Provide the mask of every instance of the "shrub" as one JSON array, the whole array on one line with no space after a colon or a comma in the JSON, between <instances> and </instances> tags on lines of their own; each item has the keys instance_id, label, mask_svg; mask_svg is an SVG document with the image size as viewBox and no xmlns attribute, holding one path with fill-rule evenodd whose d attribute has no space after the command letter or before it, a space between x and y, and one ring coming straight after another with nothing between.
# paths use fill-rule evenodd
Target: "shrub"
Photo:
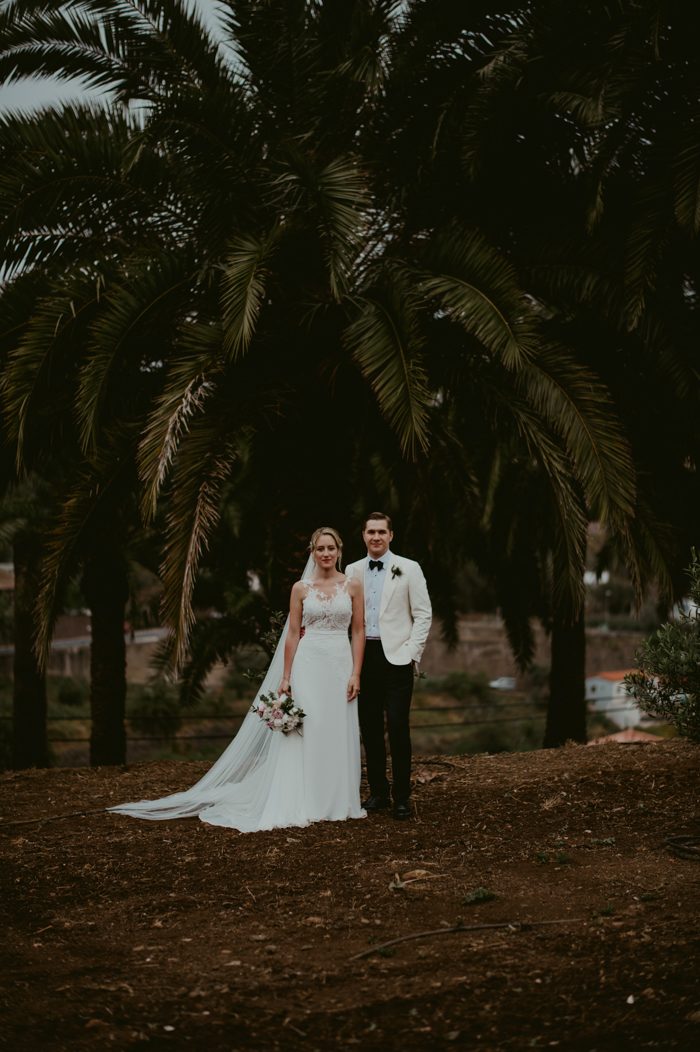
<instances>
[{"instance_id":1,"label":"shrub","mask_svg":"<svg viewBox=\"0 0 700 1052\"><path fill-rule=\"evenodd\" d=\"M139 735L148 737L172 739L181 728L180 703L177 689L162 682L155 682L144 687L132 688L133 693L128 706L128 718L134 731Z\"/></svg>"},{"instance_id":2,"label":"shrub","mask_svg":"<svg viewBox=\"0 0 700 1052\"><path fill-rule=\"evenodd\" d=\"M436 687L456 700L463 701L470 700L489 703L492 699L487 677L480 673L472 674L462 671L454 671L434 683Z\"/></svg>"},{"instance_id":3,"label":"shrub","mask_svg":"<svg viewBox=\"0 0 700 1052\"><path fill-rule=\"evenodd\" d=\"M639 671L628 675L625 679L629 692L637 699L641 708L650 715L662 718L673 724L679 734L700 743L700 560L695 551L688 573L691 582L690 596L694 606L691 612L680 611L678 620L664 624L642 646L637 655Z\"/></svg>"},{"instance_id":4,"label":"shrub","mask_svg":"<svg viewBox=\"0 0 700 1052\"><path fill-rule=\"evenodd\" d=\"M231 692L238 700L251 695L254 689L253 681L250 674L237 668L232 668L227 673L224 685L227 691ZM254 679L257 684L262 676L260 672L256 670Z\"/></svg>"},{"instance_id":5,"label":"shrub","mask_svg":"<svg viewBox=\"0 0 700 1052\"><path fill-rule=\"evenodd\" d=\"M70 677L66 677L61 679L56 691L56 699L59 704L65 705L71 707L79 707L85 702L89 695L89 687L86 682L74 679Z\"/></svg>"},{"instance_id":6,"label":"shrub","mask_svg":"<svg viewBox=\"0 0 700 1052\"><path fill-rule=\"evenodd\" d=\"M465 905L475 905L482 902L493 901L496 897L495 893L484 887L480 886L464 896L462 903Z\"/></svg>"}]
</instances>

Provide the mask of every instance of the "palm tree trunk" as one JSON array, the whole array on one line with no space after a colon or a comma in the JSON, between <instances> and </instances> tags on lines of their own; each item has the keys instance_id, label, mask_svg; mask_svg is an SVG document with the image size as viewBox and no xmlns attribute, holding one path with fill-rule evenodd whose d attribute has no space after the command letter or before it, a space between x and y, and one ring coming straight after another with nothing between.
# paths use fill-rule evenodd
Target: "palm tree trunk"
<instances>
[{"instance_id":1,"label":"palm tree trunk","mask_svg":"<svg viewBox=\"0 0 700 1052\"><path fill-rule=\"evenodd\" d=\"M585 617L583 607L573 622L555 618L552 629L551 646L550 692L544 741L544 748L557 747L571 741L585 743L587 739L586 725L585 678Z\"/></svg>"},{"instance_id":2,"label":"palm tree trunk","mask_svg":"<svg viewBox=\"0 0 700 1052\"><path fill-rule=\"evenodd\" d=\"M38 665L34 651L35 604L39 579L40 544L37 538L29 533L21 533L15 537L13 548L15 587L14 596L13 738L13 768L20 769L34 766L43 767L49 766L49 749L47 737L47 702L45 674Z\"/></svg>"},{"instance_id":3,"label":"palm tree trunk","mask_svg":"<svg viewBox=\"0 0 700 1052\"><path fill-rule=\"evenodd\" d=\"M126 651L124 631L125 608L128 597L128 585L125 559L122 550L116 545L105 544L101 551L90 558L86 564L83 577L84 590L91 610L91 718L90 765L123 764L126 760L125 708L126 692Z\"/></svg>"}]
</instances>

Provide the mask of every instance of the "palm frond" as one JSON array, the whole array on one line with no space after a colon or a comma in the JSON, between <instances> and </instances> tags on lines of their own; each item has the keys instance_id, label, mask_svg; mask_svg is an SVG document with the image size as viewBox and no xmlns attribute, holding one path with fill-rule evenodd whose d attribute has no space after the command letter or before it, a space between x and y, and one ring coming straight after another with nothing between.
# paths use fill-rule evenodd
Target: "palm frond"
<instances>
[{"instance_id":1,"label":"palm frond","mask_svg":"<svg viewBox=\"0 0 700 1052\"><path fill-rule=\"evenodd\" d=\"M415 304L407 294L402 294L393 286L383 296L379 291L373 296L367 296L357 301L358 312L345 331L343 342L371 386L380 410L394 431L404 453L412 458L427 450L429 441L429 410L431 399L421 355L421 341Z\"/></svg>"},{"instance_id":2,"label":"palm frond","mask_svg":"<svg viewBox=\"0 0 700 1052\"><path fill-rule=\"evenodd\" d=\"M509 370L522 368L532 356L536 334L532 319L532 310L521 290L515 270L511 263L477 231L471 230L440 235L434 239L428 257L432 273L421 278L420 287L423 294L436 302L439 309L473 336Z\"/></svg>"},{"instance_id":3,"label":"palm frond","mask_svg":"<svg viewBox=\"0 0 700 1052\"><path fill-rule=\"evenodd\" d=\"M552 582L552 596L554 605L558 610L571 612L579 609L584 597L583 573L585 564L587 519L571 460L558 439L531 404L514 392L501 391L497 395L534 460L544 473L548 490L547 515L551 523L550 535L555 569Z\"/></svg>"},{"instance_id":4,"label":"palm frond","mask_svg":"<svg viewBox=\"0 0 700 1052\"><path fill-rule=\"evenodd\" d=\"M649 583L654 581L658 588L660 601L668 606L678 597L674 593L673 570L678 564L678 542L673 529L668 523L662 523L653 512L647 500L642 497L638 502L635 518L615 534L615 542L621 551L631 578L637 606L641 605Z\"/></svg>"},{"instance_id":5,"label":"palm frond","mask_svg":"<svg viewBox=\"0 0 700 1052\"><path fill-rule=\"evenodd\" d=\"M673 167L675 200L674 205L677 223L693 237L700 233L700 145L696 134L692 134L681 147L675 160Z\"/></svg>"},{"instance_id":6,"label":"palm frond","mask_svg":"<svg viewBox=\"0 0 700 1052\"><path fill-rule=\"evenodd\" d=\"M231 244L226 260L222 267L221 286L221 299L224 349L229 359L236 359L247 351L253 336L263 303L270 272L270 264L282 233L281 226L274 226L267 236L260 238L250 235L241 235L235 238Z\"/></svg>"},{"instance_id":7,"label":"palm frond","mask_svg":"<svg viewBox=\"0 0 700 1052\"><path fill-rule=\"evenodd\" d=\"M101 519L113 520L117 512L113 502L120 503L117 494L123 484L124 475L132 469L128 463L118 462L111 474L102 477L86 464L76 472L70 491L63 502L47 540L41 575L42 584L36 602L37 625L35 643L37 658L42 666L47 661L56 617L60 611L60 605L63 588L99 536L99 524Z\"/></svg>"},{"instance_id":8,"label":"palm frond","mask_svg":"<svg viewBox=\"0 0 700 1052\"><path fill-rule=\"evenodd\" d=\"M278 198L278 207L284 211L288 209L308 215L316 223L323 245L332 296L338 301L346 290L352 262L361 245L367 229L366 213L370 202L366 178L355 156L338 156L320 170L314 159L299 149L288 147L288 159L284 169L273 182L273 190Z\"/></svg>"},{"instance_id":9,"label":"palm frond","mask_svg":"<svg viewBox=\"0 0 700 1052\"><path fill-rule=\"evenodd\" d=\"M607 115L602 94L591 95L569 90L560 90L552 93L547 99L548 104L554 109L569 115L578 122L584 125L595 127L599 125Z\"/></svg>"},{"instance_id":10,"label":"palm frond","mask_svg":"<svg viewBox=\"0 0 700 1052\"><path fill-rule=\"evenodd\" d=\"M192 304L192 285L195 279L192 258L188 252L158 254L152 253L147 265L120 283L112 282L102 294L100 310L90 329L85 352L85 360L80 373L76 404L81 446L85 452L95 446L104 414L104 406L112 376L130 362L143 360L145 342L150 361L143 363L150 366L152 360L168 358L169 340L173 333L183 296Z\"/></svg>"},{"instance_id":11,"label":"palm frond","mask_svg":"<svg viewBox=\"0 0 700 1052\"><path fill-rule=\"evenodd\" d=\"M67 409L66 400L70 398L70 386L57 380L65 381L72 368L67 360L69 356L68 335L72 329L79 329L99 298L99 291L87 278L58 288L35 304L15 345L7 358L0 385L9 435L16 443L17 470L22 471L25 457L25 442L30 428L45 426L47 418Z\"/></svg>"},{"instance_id":12,"label":"palm frond","mask_svg":"<svg viewBox=\"0 0 700 1052\"><path fill-rule=\"evenodd\" d=\"M635 217L627 238L624 277L627 301L626 310L628 328L633 331L645 310L649 293L656 285L659 263L669 235L668 227L669 203L667 190L664 184L650 179L639 197L635 210Z\"/></svg>"},{"instance_id":13,"label":"palm frond","mask_svg":"<svg viewBox=\"0 0 700 1052\"><path fill-rule=\"evenodd\" d=\"M77 0L69 0L60 6L47 2L29 1L25 3L6 4L0 18L0 75L10 82L18 78L36 76L54 76L61 79L79 79L88 87L116 90L131 98L145 85L135 82L128 63L128 51L122 46L115 46L115 27L127 30L133 28L128 4L116 0L114 5L81 3Z\"/></svg>"},{"instance_id":14,"label":"palm frond","mask_svg":"<svg viewBox=\"0 0 700 1052\"><path fill-rule=\"evenodd\" d=\"M619 526L633 514L636 492L635 471L631 450L609 393L598 379L561 346L550 344L541 347L538 354L519 375L517 382L521 384L531 405L535 406L552 428L561 435L583 487L592 516Z\"/></svg>"},{"instance_id":15,"label":"palm frond","mask_svg":"<svg viewBox=\"0 0 700 1052\"><path fill-rule=\"evenodd\" d=\"M7 278L32 266L54 265L58 271L79 260L94 272L98 259L103 270L107 260L124 257L126 244L133 253L139 244L161 238L167 207L158 197L164 190L161 170L158 190L141 169L129 178L124 173L124 155L135 128L134 120L116 111L102 111L93 106L76 106L34 115L31 119L15 114L0 116L0 235L4 244L4 265Z\"/></svg>"},{"instance_id":16,"label":"palm frond","mask_svg":"<svg viewBox=\"0 0 700 1052\"><path fill-rule=\"evenodd\" d=\"M67 78L80 78L90 87L112 89L121 103L157 97L163 91L183 90L183 82L190 91L201 91L204 84L228 76L227 66L196 12L180 0L171 0L166 4L156 0L112 0L67 0L56 9L56 5L29 0L26 4L7 4L0 20L0 70L9 80L19 76L50 75Z\"/></svg>"},{"instance_id":17,"label":"palm frond","mask_svg":"<svg viewBox=\"0 0 700 1052\"><path fill-rule=\"evenodd\" d=\"M316 193L317 205L321 220L321 233L324 241L331 291L334 298L338 301L347 289L354 255L361 244L367 230L366 212L370 200L365 179L359 167L357 158L340 157L329 163L319 174Z\"/></svg>"},{"instance_id":18,"label":"palm frond","mask_svg":"<svg viewBox=\"0 0 700 1052\"><path fill-rule=\"evenodd\" d=\"M209 544L212 533L219 521L221 493L237 457L236 447L229 441L217 449L213 443L211 422L205 420L191 425L188 442L182 445L176 462L166 519L166 542L161 575L164 585L163 614L174 635L173 647L175 667L179 670L185 661L189 636L194 620L192 599L196 577L202 556Z\"/></svg>"},{"instance_id":19,"label":"palm frond","mask_svg":"<svg viewBox=\"0 0 700 1052\"><path fill-rule=\"evenodd\" d=\"M172 364L163 393L159 397L146 425L139 447L139 473L143 484L142 513L147 521L155 516L159 494L176 457L181 441L189 429L193 417L203 410L206 400L211 397L215 389L214 381L198 370L209 365L207 361L192 361L188 356Z\"/></svg>"},{"instance_id":20,"label":"palm frond","mask_svg":"<svg viewBox=\"0 0 700 1052\"><path fill-rule=\"evenodd\" d=\"M238 647L255 645L259 640L262 629L255 616L258 612L259 602L253 593L249 592L240 597L233 607L220 617L197 621L190 636L187 657L180 675L180 702L186 706L196 705L202 698L209 673L218 665L227 663ZM169 656L171 667L173 658L172 652Z\"/></svg>"}]
</instances>

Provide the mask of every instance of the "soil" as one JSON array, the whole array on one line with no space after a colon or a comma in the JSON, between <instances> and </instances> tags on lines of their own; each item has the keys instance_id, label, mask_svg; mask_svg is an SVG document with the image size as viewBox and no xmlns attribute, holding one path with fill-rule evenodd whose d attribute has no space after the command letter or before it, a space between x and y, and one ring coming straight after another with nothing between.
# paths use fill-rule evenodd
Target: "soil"
<instances>
[{"instance_id":1,"label":"soil","mask_svg":"<svg viewBox=\"0 0 700 1052\"><path fill-rule=\"evenodd\" d=\"M660 744L580 746L528 753L416 759L415 818L400 823L384 812L363 820L244 835L192 821L144 822L102 812L109 805L186 788L207 766L191 762L150 763L124 768L40 770L3 775L0 781L2 903L6 919L0 1043L12 1049L90 1049L323 1050L341 1046L381 1050L551 1048L593 1051L700 1048L698 859L691 848L680 858L666 838L699 835L698 746L674 739Z\"/></svg>"}]
</instances>

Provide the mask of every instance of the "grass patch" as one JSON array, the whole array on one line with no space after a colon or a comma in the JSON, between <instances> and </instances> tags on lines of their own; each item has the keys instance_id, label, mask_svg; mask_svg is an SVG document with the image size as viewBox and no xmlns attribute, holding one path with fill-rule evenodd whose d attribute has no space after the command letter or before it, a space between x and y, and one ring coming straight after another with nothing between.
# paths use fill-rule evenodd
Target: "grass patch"
<instances>
[{"instance_id":1,"label":"grass patch","mask_svg":"<svg viewBox=\"0 0 700 1052\"><path fill-rule=\"evenodd\" d=\"M475 905L480 903L494 900L496 898L496 894L488 889L480 886L465 895L462 901L463 905Z\"/></svg>"}]
</instances>

